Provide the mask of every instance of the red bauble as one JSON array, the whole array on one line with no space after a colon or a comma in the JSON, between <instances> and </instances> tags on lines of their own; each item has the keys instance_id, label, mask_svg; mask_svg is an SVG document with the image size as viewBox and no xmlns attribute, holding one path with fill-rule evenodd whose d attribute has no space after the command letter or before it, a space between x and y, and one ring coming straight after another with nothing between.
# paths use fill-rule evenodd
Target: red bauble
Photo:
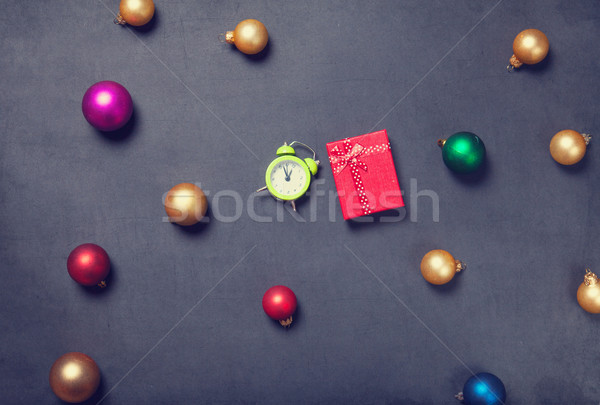
<instances>
[{"instance_id":1,"label":"red bauble","mask_svg":"<svg viewBox=\"0 0 600 405\"><path fill-rule=\"evenodd\" d=\"M268 316L275 320L278 320L282 326L289 327L292 322L292 315L296 312L297 302L296 296L290 288L281 285L277 285L268 289L264 295L262 301L262 305L265 312Z\"/></svg>"},{"instance_id":2,"label":"red bauble","mask_svg":"<svg viewBox=\"0 0 600 405\"><path fill-rule=\"evenodd\" d=\"M92 286L96 285L105 286L104 281L110 271L110 260L108 255L104 249L96 244L86 243L75 248L70 254L67 261L67 267L69 275L77 282L85 286Z\"/></svg>"}]
</instances>

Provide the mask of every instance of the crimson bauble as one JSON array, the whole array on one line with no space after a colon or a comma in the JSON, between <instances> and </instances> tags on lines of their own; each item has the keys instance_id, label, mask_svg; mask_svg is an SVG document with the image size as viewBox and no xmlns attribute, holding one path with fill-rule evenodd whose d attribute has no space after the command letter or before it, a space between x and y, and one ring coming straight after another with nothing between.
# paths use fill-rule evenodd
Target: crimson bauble
<instances>
[{"instance_id":1,"label":"crimson bauble","mask_svg":"<svg viewBox=\"0 0 600 405\"><path fill-rule=\"evenodd\" d=\"M280 285L269 288L263 296L262 303L263 308L266 314L273 319L279 321L282 326L289 327L292 322L292 315L296 312L297 302L296 296L290 288Z\"/></svg>"},{"instance_id":2,"label":"crimson bauble","mask_svg":"<svg viewBox=\"0 0 600 405\"><path fill-rule=\"evenodd\" d=\"M104 281L110 271L110 260L108 255L104 249L96 244L86 243L75 248L70 254L67 261L67 267L69 275L77 282L85 286L91 286L98 285L102 287L106 285Z\"/></svg>"}]
</instances>

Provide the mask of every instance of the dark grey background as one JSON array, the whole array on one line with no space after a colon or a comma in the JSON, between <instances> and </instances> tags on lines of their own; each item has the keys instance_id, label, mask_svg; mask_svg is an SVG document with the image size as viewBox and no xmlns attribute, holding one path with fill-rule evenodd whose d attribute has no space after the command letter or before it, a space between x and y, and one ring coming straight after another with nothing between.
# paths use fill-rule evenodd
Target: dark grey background
<instances>
[{"instance_id":1,"label":"dark grey background","mask_svg":"<svg viewBox=\"0 0 600 405\"><path fill-rule=\"evenodd\" d=\"M599 136L600 3L596 0L474 1L156 1L156 18L147 28L130 30L112 24L119 0L21 1L0 1L0 134L0 263L1 269L0 402L8 404L59 403L48 386L48 372L54 360L67 351L83 351L94 358L102 370L102 388L90 403L116 404L161 403L253 403L456 404L454 397L472 372L490 371L505 381L509 404L598 404L600 400L598 332L600 317L589 315L578 306L575 295L587 265L600 272L599 237L598 147L593 141L582 164L563 168L552 160L547 147L554 132L569 128ZM216 221L215 215L234 216L233 198L212 199L218 191L233 190L245 200L264 183L264 171L283 141L299 140L315 147L326 164L325 142L387 128L407 209L398 223L344 223L337 200L328 198L335 188L329 164L321 165L317 188L327 194L300 202L304 224L285 211L282 222L275 217L279 205L267 195L254 200L256 214L273 218L271 223L256 222L244 202L241 217L233 222ZM135 117L126 129L111 137L97 132L83 119L80 103L85 90L100 79L122 82L135 100ZM200 183L211 200L211 222L191 231L163 222L162 196L172 186L183 181ZM444 165L435 140L466 129L481 136L488 150L488 170L478 179L454 176ZM113 264L109 288L98 293L78 286L66 272L66 258L73 248L88 241L105 247ZM546 32L552 48L544 63L509 74L505 69L516 33L532 26ZM271 37L266 53L250 59L218 40L218 36L246 17L264 21ZM430 287L421 276L418 266L424 253L442 247L467 263L468 269L445 287ZM277 283L294 289L300 305L293 327L287 331L266 317L260 305L264 291ZM439 222L433 221L431 197L417 197L417 191L431 190L439 196Z\"/></svg>"}]
</instances>

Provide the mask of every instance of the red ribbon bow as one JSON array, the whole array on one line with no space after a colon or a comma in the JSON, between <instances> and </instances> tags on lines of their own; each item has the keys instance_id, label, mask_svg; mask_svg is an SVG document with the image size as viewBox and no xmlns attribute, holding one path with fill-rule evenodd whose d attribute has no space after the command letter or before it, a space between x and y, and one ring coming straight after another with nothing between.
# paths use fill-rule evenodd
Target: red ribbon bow
<instances>
[{"instance_id":1,"label":"red ribbon bow","mask_svg":"<svg viewBox=\"0 0 600 405\"><path fill-rule=\"evenodd\" d=\"M357 143L352 146L347 139L344 142L344 151L341 151L337 145L331 151L332 156L330 158L331 163L335 165L333 170L336 175L338 174L348 165L355 167L359 167L365 171L368 171L367 163L359 159L359 156L364 153L366 149L361 144Z\"/></svg>"}]
</instances>

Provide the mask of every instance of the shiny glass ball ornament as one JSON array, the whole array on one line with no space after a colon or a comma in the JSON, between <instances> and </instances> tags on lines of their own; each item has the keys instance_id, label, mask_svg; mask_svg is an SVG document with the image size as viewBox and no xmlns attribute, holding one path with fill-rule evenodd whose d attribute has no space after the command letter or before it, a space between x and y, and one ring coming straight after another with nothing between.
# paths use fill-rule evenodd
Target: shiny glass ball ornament
<instances>
[{"instance_id":1,"label":"shiny glass ball ornament","mask_svg":"<svg viewBox=\"0 0 600 405\"><path fill-rule=\"evenodd\" d=\"M542 61L548 53L549 49L549 41L544 33L536 29L526 29L518 34L514 40L513 45L513 51L514 53L510 59L508 69L518 68L525 64L536 64Z\"/></svg>"},{"instance_id":2,"label":"shiny glass ball ornament","mask_svg":"<svg viewBox=\"0 0 600 405\"><path fill-rule=\"evenodd\" d=\"M63 355L55 361L50 370L49 381L51 388L57 397L66 402L71 403L79 403L87 400L95 393L99 386L101 377L99 368L93 359L85 354L76 352L71 352Z\"/></svg>"},{"instance_id":3,"label":"shiny glass ball ornament","mask_svg":"<svg viewBox=\"0 0 600 405\"><path fill-rule=\"evenodd\" d=\"M133 114L133 104L131 96L125 87L118 83L113 81L100 81L89 87L84 96L82 102L82 111L85 118L92 126L101 131L113 131L125 126Z\"/></svg>"},{"instance_id":4,"label":"shiny glass ball ornament","mask_svg":"<svg viewBox=\"0 0 600 405\"><path fill-rule=\"evenodd\" d=\"M468 379L463 388L463 391L456 395L456 398L464 402L465 405L504 405L506 400L506 391L504 385L500 379L494 375L489 373L478 373Z\"/></svg>"},{"instance_id":5,"label":"shiny glass ball ornament","mask_svg":"<svg viewBox=\"0 0 600 405\"><path fill-rule=\"evenodd\" d=\"M597 276L590 269L586 269L586 273L584 277L584 282L579 287L577 291L577 300L580 306L586 311L590 313L596 314L600 313L600 284Z\"/></svg>"},{"instance_id":6,"label":"shiny glass ball ornament","mask_svg":"<svg viewBox=\"0 0 600 405\"><path fill-rule=\"evenodd\" d=\"M155 7L153 0L121 0L119 8L119 14L114 21L117 24L122 25L129 24L133 26L141 26L146 24L154 17Z\"/></svg>"},{"instance_id":7,"label":"shiny glass ball ornament","mask_svg":"<svg viewBox=\"0 0 600 405\"><path fill-rule=\"evenodd\" d=\"M208 207L207 199L201 188L191 183L182 183L173 187L166 194L164 202L165 210L171 222L184 226L190 226L200 222L205 215Z\"/></svg>"},{"instance_id":8,"label":"shiny glass ball ornament","mask_svg":"<svg viewBox=\"0 0 600 405\"><path fill-rule=\"evenodd\" d=\"M585 156L587 147L592 137L587 134L582 134L573 130L568 129L560 131L553 136L550 143L550 153L555 161L562 165L572 165L578 163Z\"/></svg>"},{"instance_id":9,"label":"shiny glass ball ornament","mask_svg":"<svg viewBox=\"0 0 600 405\"><path fill-rule=\"evenodd\" d=\"M107 286L105 280L110 271L110 260L108 255L102 247L92 243L87 243L78 246L72 250L67 259L67 269L70 276L78 283L85 286L93 286L97 285L101 287Z\"/></svg>"},{"instance_id":10,"label":"shiny glass ball ornament","mask_svg":"<svg viewBox=\"0 0 600 405\"><path fill-rule=\"evenodd\" d=\"M264 294L262 301L262 305L265 312L272 319L279 321L280 324L285 327L289 327L293 320L292 316L295 312L297 307L297 301L296 296L290 288L282 285L278 285L270 288Z\"/></svg>"},{"instance_id":11,"label":"shiny glass ball ornament","mask_svg":"<svg viewBox=\"0 0 600 405\"><path fill-rule=\"evenodd\" d=\"M459 132L452 135L447 139L438 140L438 144L442 149L442 154L444 162L448 168L457 173L464 174L475 172L481 167L485 160L486 150L483 141L475 134L468 132Z\"/></svg>"},{"instance_id":12,"label":"shiny glass ball ornament","mask_svg":"<svg viewBox=\"0 0 600 405\"><path fill-rule=\"evenodd\" d=\"M454 275L464 269L465 265L460 261L455 259L449 252L439 249L428 251L422 259L420 267L422 275L429 283L436 285L446 284L453 279Z\"/></svg>"},{"instance_id":13,"label":"shiny glass ball ornament","mask_svg":"<svg viewBox=\"0 0 600 405\"><path fill-rule=\"evenodd\" d=\"M254 19L246 19L237 24L234 31L228 31L225 36L226 43L234 44L238 50L245 54L252 55L261 52L266 46L269 38L267 30L263 23Z\"/></svg>"}]
</instances>

